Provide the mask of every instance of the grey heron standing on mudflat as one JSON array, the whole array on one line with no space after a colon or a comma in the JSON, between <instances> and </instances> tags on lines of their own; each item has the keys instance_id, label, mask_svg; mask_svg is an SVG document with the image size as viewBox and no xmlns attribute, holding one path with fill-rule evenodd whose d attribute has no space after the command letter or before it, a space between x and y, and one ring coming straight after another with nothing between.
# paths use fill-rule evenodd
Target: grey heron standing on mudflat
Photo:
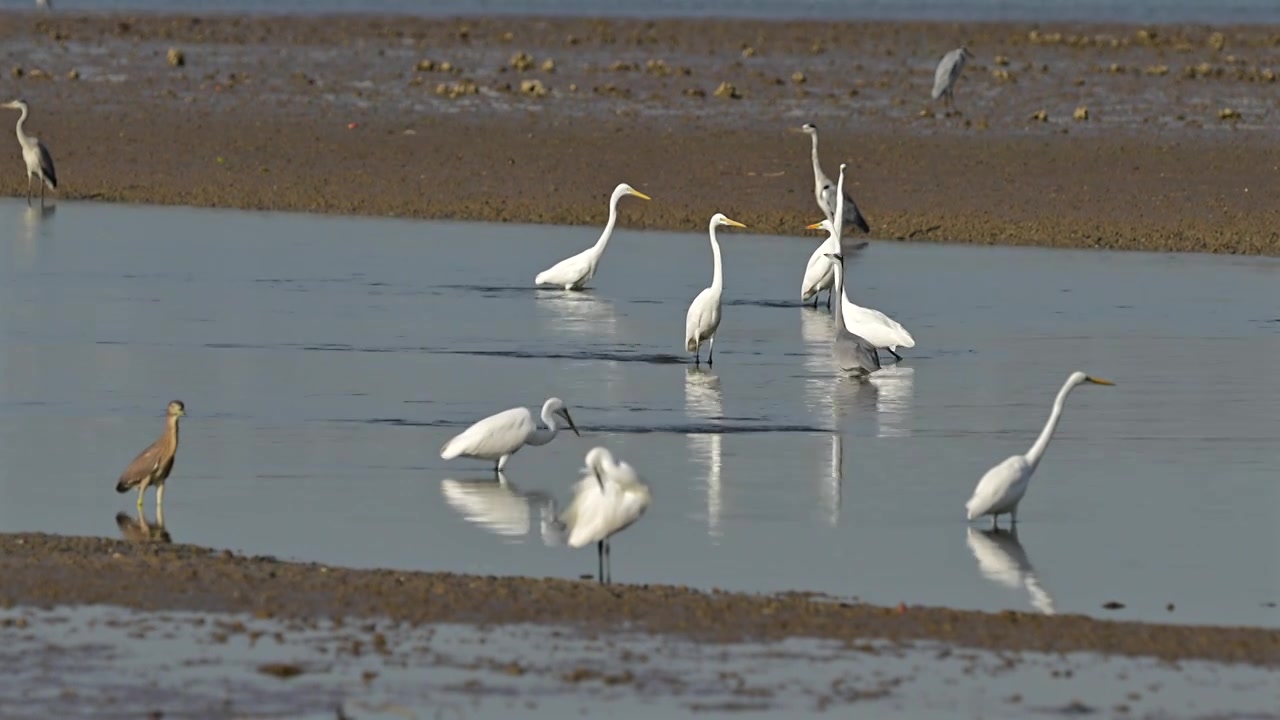
<instances>
[{"instance_id":1,"label":"grey heron standing on mudflat","mask_svg":"<svg viewBox=\"0 0 1280 720\"><path fill-rule=\"evenodd\" d=\"M963 46L945 53L936 68L932 96L935 101L945 97L948 105L953 109L955 108L954 95L954 87L964 67L966 60L973 57L971 53Z\"/></svg>"},{"instance_id":2,"label":"grey heron standing on mudflat","mask_svg":"<svg viewBox=\"0 0 1280 720\"><path fill-rule=\"evenodd\" d=\"M2 105L3 107L20 110L21 114L16 124L15 132L21 147L28 174L27 202L30 206L31 196L31 183L33 177L38 177L42 183L40 193L41 207L44 203L44 186L57 190L57 179L53 161L47 147L36 137L26 134L23 126L30 109L24 99L16 99Z\"/></svg>"},{"instance_id":3,"label":"grey heron standing on mudflat","mask_svg":"<svg viewBox=\"0 0 1280 720\"><path fill-rule=\"evenodd\" d=\"M836 199L838 191L835 184L822 170L819 162L817 128L813 123L806 123L800 130L811 137L812 147L811 151L815 185L815 196L818 205L828 220L833 220L836 210ZM869 225L862 215L853 199L846 192L844 196L845 204L845 221L865 233L870 231Z\"/></svg>"}]
</instances>

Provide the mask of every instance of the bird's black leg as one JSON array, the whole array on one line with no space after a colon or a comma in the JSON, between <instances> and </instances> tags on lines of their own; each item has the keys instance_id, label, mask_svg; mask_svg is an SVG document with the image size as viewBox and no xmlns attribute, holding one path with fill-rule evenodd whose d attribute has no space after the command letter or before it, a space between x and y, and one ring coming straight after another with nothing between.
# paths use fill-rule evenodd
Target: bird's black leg
<instances>
[{"instance_id":1,"label":"bird's black leg","mask_svg":"<svg viewBox=\"0 0 1280 720\"><path fill-rule=\"evenodd\" d=\"M828 288L828 294L826 302L826 307L829 311L831 309L832 297L832 289ZM816 308L816 302L815 305Z\"/></svg>"},{"instance_id":2,"label":"bird's black leg","mask_svg":"<svg viewBox=\"0 0 1280 720\"><path fill-rule=\"evenodd\" d=\"M885 349L892 354L897 361L901 361L902 360L902 356L901 356L892 349L888 348Z\"/></svg>"},{"instance_id":3,"label":"bird's black leg","mask_svg":"<svg viewBox=\"0 0 1280 720\"><path fill-rule=\"evenodd\" d=\"M605 549L606 569L607 573L606 578L606 584L611 584L611 545L606 538L605 543Z\"/></svg>"},{"instance_id":4,"label":"bird's black leg","mask_svg":"<svg viewBox=\"0 0 1280 720\"><path fill-rule=\"evenodd\" d=\"M714 336L710 339L708 363L708 366L711 367L713 363L714 345Z\"/></svg>"},{"instance_id":5,"label":"bird's black leg","mask_svg":"<svg viewBox=\"0 0 1280 720\"><path fill-rule=\"evenodd\" d=\"M604 541L602 540L597 542L598 554L598 579L600 583L604 584Z\"/></svg>"},{"instance_id":6,"label":"bird's black leg","mask_svg":"<svg viewBox=\"0 0 1280 720\"><path fill-rule=\"evenodd\" d=\"M992 517L993 518L992 523L992 530L998 530L998 514L993 514Z\"/></svg>"},{"instance_id":7,"label":"bird's black leg","mask_svg":"<svg viewBox=\"0 0 1280 720\"><path fill-rule=\"evenodd\" d=\"M45 205L45 184L42 178L42 182L40 184L40 207L43 209Z\"/></svg>"},{"instance_id":8,"label":"bird's black leg","mask_svg":"<svg viewBox=\"0 0 1280 720\"><path fill-rule=\"evenodd\" d=\"M31 184L31 177L29 173L28 178L28 186L26 200L27 198L27 205L30 206L31 204L31 197L32 193Z\"/></svg>"}]
</instances>

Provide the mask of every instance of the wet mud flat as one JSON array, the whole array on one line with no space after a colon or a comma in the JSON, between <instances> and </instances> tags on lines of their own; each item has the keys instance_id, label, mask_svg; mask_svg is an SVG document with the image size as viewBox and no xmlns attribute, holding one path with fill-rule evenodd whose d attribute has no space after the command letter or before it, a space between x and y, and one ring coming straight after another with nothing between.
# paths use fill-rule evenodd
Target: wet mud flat
<instances>
[{"instance_id":1,"label":"wet mud flat","mask_svg":"<svg viewBox=\"0 0 1280 720\"><path fill-rule=\"evenodd\" d=\"M327 18L3 13L0 34L11 90L32 103L27 129L48 143L57 162L62 198L393 216L600 225L609 189L624 180L654 197L654 202L620 208L627 227L698 230L719 210L762 232L796 234L816 217L807 137L786 131L810 120L821 128L821 155L829 176L843 160L851 164L849 185L877 238L1280 255L1280 212L1263 191L1275 181L1280 110L1275 91L1280 64L1280 28L920 23L832 23L690 20ZM955 92L960 113L949 113L927 101L935 65L942 53L963 42L976 54ZM26 191L17 145L11 142L0 177L0 193Z\"/></svg>"},{"instance_id":2,"label":"wet mud flat","mask_svg":"<svg viewBox=\"0 0 1280 720\"><path fill-rule=\"evenodd\" d=\"M721 643L811 638L853 645L876 639L897 642L928 640L976 649L1152 657L1169 661L1200 660L1274 667L1280 663L1280 629L1164 625L1104 621L1081 616L1044 616L1015 612L987 613L903 605L892 608L871 606L799 592L772 596L701 590L671 586L599 585L592 581L347 569L245 556L193 546L153 544L39 534L0 535L0 607L109 605L151 612L186 611L246 614L264 620L385 620L402 623L460 623L483 626L521 624L570 625L591 633L635 632Z\"/></svg>"}]
</instances>

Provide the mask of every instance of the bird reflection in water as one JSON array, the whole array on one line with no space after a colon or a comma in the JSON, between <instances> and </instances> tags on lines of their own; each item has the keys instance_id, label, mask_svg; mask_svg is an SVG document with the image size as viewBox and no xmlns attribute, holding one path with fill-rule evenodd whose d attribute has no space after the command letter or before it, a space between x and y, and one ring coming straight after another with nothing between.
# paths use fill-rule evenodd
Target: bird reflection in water
<instances>
[{"instance_id":1,"label":"bird reflection in water","mask_svg":"<svg viewBox=\"0 0 1280 720\"><path fill-rule=\"evenodd\" d=\"M687 437L690 455L696 460L706 464L707 523L709 537L721 538L722 494L721 472L722 468L722 450L723 434L718 432L689 433ZM685 381L685 413L692 419L721 419L723 415L722 394L719 377L705 368L694 366L687 366Z\"/></svg>"},{"instance_id":2,"label":"bird reflection in water","mask_svg":"<svg viewBox=\"0 0 1280 720\"><path fill-rule=\"evenodd\" d=\"M554 497L539 491L523 491L512 484L503 473L499 473L497 482L487 478L466 480L446 479L442 481L441 488L445 501L467 521L495 534L509 538L523 538L531 533L536 513L541 539L547 545L563 544L563 530L556 521L557 509Z\"/></svg>"},{"instance_id":3,"label":"bird reflection in water","mask_svg":"<svg viewBox=\"0 0 1280 720\"><path fill-rule=\"evenodd\" d=\"M833 527L838 526L841 509L843 471L842 464L843 439L838 431L830 436L830 464L828 476L823 481L820 492L823 508L826 512L826 522Z\"/></svg>"},{"instance_id":4,"label":"bird reflection in water","mask_svg":"<svg viewBox=\"0 0 1280 720\"><path fill-rule=\"evenodd\" d=\"M536 307L552 330L558 333L593 338L604 336L613 337L617 330L617 316L612 301L597 297L589 292L566 293L561 291L539 290L535 293Z\"/></svg>"},{"instance_id":5,"label":"bird reflection in water","mask_svg":"<svg viewBox=\"0 0 1280 720\"><path fill-rule=\"evenodd\" d=\"M32 268L38 255L40 237L45 234L43 223L54 215L57 210L58 205L41 206L28 206L22 216L22 225L21 230L17 235L18 246L15 255L21 269L28 270Z\"/></svg>"},{"instance_id":6,"label":"bird reflection in water","mask_svg":"<svg viewBox=\"0 0 1280 720\"><path fill-rule=\"evenodd\" d=\"M165 525L163 509L158 507L156 519L154 523L148 520L143 509L138 506L136 519L127 513L121 512L116 514L115 521L123 539L129 542L145 543L168 544L172 543L172 538Z\"/></svg>"},{"instance_id":7,"label":"bird reflection in water","mask_svg":"<svg viewBox=\"0 0 1280 720\"><path fill-rule=\"evenodd\" d=\"M868 383L876 388L875 403L876 415L878 422L877 437L909 437L912 433L910 419L914 397L914 380L915 368L895 364L884 368L868 377Z\"/></svg>"},{"instance_id":8,"label":"bird reflection in water","mask_svg":"<svg viewBox=\"0 0 1280 720\"><path fill-rule=\"evenodd\" d=\"M1056 613L1053 598L1041 585L1015 530L979 530L969 526L966 537L968 546L978 563L980 573L989 580L1012 589L1024 588L1028 592L1031 604L1042 613L1051 615Z\"/></svg>"}]
</instances>

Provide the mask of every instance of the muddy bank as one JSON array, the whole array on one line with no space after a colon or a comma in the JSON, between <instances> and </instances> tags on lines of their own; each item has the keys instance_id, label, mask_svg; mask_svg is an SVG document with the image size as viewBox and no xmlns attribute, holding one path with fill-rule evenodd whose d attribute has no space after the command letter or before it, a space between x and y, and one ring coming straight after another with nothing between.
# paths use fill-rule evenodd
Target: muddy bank
<instances>
[{"instance_id":1,"label":"muddy bank","mask_svg":"<svg viewBox=\"0 0 1280 720\"><path fill-rule=\"evenodd\" d=\"M192 17L0 13L10 90L33 105L28 127L53 149L64 198L374 215L602 225L610 188L623 180L654 196L654 202L622 210L627 226L698 231L719 210L765 233L795 233L817 218L806 137L786 131L808 120L820 124L823 163L832 175L842 160L852 163L851 190L873 226L873 238L1280 255L1280 212L1264 190L1276 181L1278 28L1156 28L928 23L801 23L609 20ZM976 53L955 94L962 114L947 114L927 101L934 62L945 50L963 41ZM0 143L0 192L19 195L26 188L17 143Z\"/></svg>"},{"instance_id":2,"label":"muddy bank","mask_svg":"<svg viewBox=\"0 0 1280 720\"><path fill-rule=\"evenodd\" d=\"M0 606L107 604L143 610L184 610L251 613L262 618L379 618L416 623L458 622L480 624L538 623L573 624L592 630L627 628L721 642L809 637L856 642L867 639L911 640L930 639L977 648L1058 652L1089 651L1121 655L1273 665L1280 662L1280 630L1246 628L1169 626L1095 620L1081 616L1045 616L1011 612L996 614L918 607L885 608L837 602L800 593L771 597L663 586L600 585L585 581L332 568L181 545L141 544L111 540L34 534L0 535Z\"/></svg>"}]
</instances>

